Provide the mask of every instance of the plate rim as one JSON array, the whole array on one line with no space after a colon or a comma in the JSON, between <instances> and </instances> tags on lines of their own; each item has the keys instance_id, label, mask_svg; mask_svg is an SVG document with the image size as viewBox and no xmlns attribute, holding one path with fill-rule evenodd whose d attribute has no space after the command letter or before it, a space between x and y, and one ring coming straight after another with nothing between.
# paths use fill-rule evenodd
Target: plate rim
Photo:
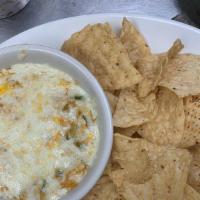
<instances>
[{"instance_id":1,"label":"plate rim","mask_svg":"<svg viewBox=\"0 0 200 200\"><path fill-rule=\"evenodd\" d=\"M109 17L107 18L112 17L112 18L119 17L123 18L124 17L135 19L140 19L148 21L156 21L165 24L169 24L177 27L186 29L190 31L192 31L198 34L200 34L200 29L196 27L186 24L182 22L176 21L171 19L167 19L159 17L153 16L143 15L137 14L115 13L100 13L96 14L88 14L75 16L63 18L51 21L38 25L35 26L19 33L6 40L1 43L0 44L0 48L1 48L5 46L10 46L9 43L12 43L12 40L15 40L17 37L25 34L41 27L50 25L51 24L55 23L55 24L61 21L78 19L92 17L94 18Z\"/></svg>"}]
</instances>

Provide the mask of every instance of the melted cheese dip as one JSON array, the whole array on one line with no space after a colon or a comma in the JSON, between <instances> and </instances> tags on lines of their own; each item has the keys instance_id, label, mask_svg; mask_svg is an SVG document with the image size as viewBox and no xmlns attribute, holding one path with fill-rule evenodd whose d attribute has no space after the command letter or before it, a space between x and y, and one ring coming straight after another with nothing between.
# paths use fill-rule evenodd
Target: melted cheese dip
<instances>
[{"instance_id":1,"label":"melted cheese dip","mask_svg":"<svg viewBox=\"0 0 200 200\"><path fill-rule=\"evenodd\" d=\"M0 200L26 200L57 200L71 189L75 188L87 172L93 161L97 150L99 136L99 132L96 120L96 114L93 103L90 96L67 74L61 71L54 69L47 65L27 63L28 64L16 64L7 69L0 70Z\"/></svg>"}]
</instances>

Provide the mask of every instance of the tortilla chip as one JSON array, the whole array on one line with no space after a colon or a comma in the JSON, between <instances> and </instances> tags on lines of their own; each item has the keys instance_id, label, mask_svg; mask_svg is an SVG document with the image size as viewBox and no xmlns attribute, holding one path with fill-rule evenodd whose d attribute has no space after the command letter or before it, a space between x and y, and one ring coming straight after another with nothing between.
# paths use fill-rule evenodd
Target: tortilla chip
<instances>
[{"instance_id":1,"label":"tortilla chip","mask_svg":"<svg viewBox=\"0 0 200 200\"><path fill-rule=\"evenodd\" d=\"M125 18L124 17L122 24L122 28L120 38L122 42L127 50L130 58L133 63L136 63L138 59L140 59L149 55L151 55L150 49L146 42L144 38L133 24Z\"/></svg>"},{"instance_id":2,"label":"tortilla chip","mask_svg":"<svg viewBox=\"0 0 200 200\"><path fill-rule=\"evenodd\" d=\"M191 187L192 186L187 185L185 188L184 195L184 200L200 200L200 194Z\"/></svg>"},{"instance_id":3,"label":"tortilla chip","mask_svg":"<svg viewBox=\"0 0 200 200\"><path fill-rule=\"evenodd\" d=\"M191 155L187 150L181 149L176 149L158 146L150 143L142 139L132 139L115 133L114 142L114 152L116 151L118 155L122 156L123 160L128 159L127 162L130 160L135 160L138 165L138 158L140 154L141 156L140 149L147 154L147 158L142 156L142 160L149 159L150 165L141 166L142 170L140 172L137 165L137 169L138 170L137 179L141 174L141 181L145 174L147 170L152 175L141 184L137 184L131 176L134 174L131 168L124 166L120 169L116 169L112 171L110 176L118 191L126 200L136 196L140 200L167 200L171 199L182 200L186 183L188 171L191 159ZM116 159L113 153L113 160L120 162L122 161L120 159ZM135 168L135 164L136 163L132 162L132 168ZM125 151L128 154L125 159ZM129 155L129 152L132 152L132 155Z\"/></svg>"},{"instance_id":4,"label":"tortilla chip","mask_svg":"<svg viewBox=\"0 0 200 200\"><path fill-rule=\"evenodd\" d=\"M119 133L128 137L135 137L133 138L137 137L141 138L141 137L137 132L138 126L130 126L132 127L124 128L114 127L114 132Z\"/></svg>"},{"instance_id":5,"label":"tortilla chip","mask_svg":"<svg viewBox=\"0 0 200 200\"><path fill-rule=\"evenodd\" d=\"M154 198L153 199L178 199L182 200L183 195L183 191L186 183L188 172L189 167L191 159L191 156L187 150L175 149L168 149L163 156L158 159L155 163L155 173L151 181L151 185L155 185L154 186L153 192L156 187L157 194L154 194Z\"/></svg>"},{"instance_id":6,"label":"tortilla chip","mask_svg":"<svg viewBox=\"0 0 200 200\"><path fill-rule=\"evenodd\" d=\"M137 139L133 141L134 143L132 144L128 137L124 137L120 135L117 134L113 137L115 138L114 143L112 157L112 161L117 162L126 173L127 175L126 179L129 179L130 181L138 184L143 183L150 179L151 177L152 172L151 163L150 159L147 153L141 144L140 140L138 139L137 141Z\"/></svg>"},{"instance_id":7,"label":"tortilla chip","mask_svg":"<svg viewBox=\"0 0 200 200\"><path fill-rule=\"evenodd\" d=\"M138 84L138 96L141 97L146 97L149 93L155 89L159 82L161 77L163 65L166 63L166 57L162 55L150 55L152 56L145 57L137 62L137 68L140 72L144 78L144 80Z\"/></svg>"},{"instance_id":8,"label":"tortilla chip","mask_svg":"<svg viewBox=\"0 0 200 200\"><path fill-rule=\"evenodd\" d=\"M188 54L182 54L171 60L170 61L165 69L162 74L163 74L162 79L158 85L163 86L168 88L174 92L180 97L184 97L187 96L200 94L200 56Z\"/></svg>"},{"instance_id":9,"label":"tortilla chip","mask_svg":"<svg viewBox=\"0 0 200 200\"><path fill-rule=\"evenodd\" d=\"M149 157L151 161L155 161L156 160L160 157L162 157L165 152L165 151L167 147L161 146L156 145L149 142L144 139L138 138L132 138L125 136L122 135L118 133L115 133L114 136L114 142L113 147L114 151L118 149L118 151L127 151L133 147L130 146L135 145L136 145L138 149L143 150L144 150L148 153L148 157Z\"/></svg>"},{"instance_id":10,"label":"tortilla chip","mask_svg":"<svg viewBox=\"0 0 200 200\"><path fill-rule=\"evenodd\" d=\"M140 125L150 120L152 116L152 111L153 113L156 108L155 101L155 96L154 94L150 94L147 98L143 100L139 100L134 90L130 89L126 89L121 91L117 105L113 117L113 125L117 127L125 128L133 126Z\"/></svg>"},{"instance_id":11,"label":"tortilla chip","mask_svg":"<svg viewBox=\"0 0 200 200\"><path fill-rule=\"evenodd\" d=\"M184 102L185 118L185 128L182 140L180 146L183 147L187 147L192 146L195 144L200 144L200 96L190 96L184 98Z\"/></svg>"},{"instance_id":12,"label":"tortilla chip","mask_svg":"<svg viewBox=\"0 0 200 200\"><path fill-rule=\"evenodd\" d=\"M132 200L132 196L137 196L138 200L154 200L155 198L153 196L154 191L153 191L151 183L148 182L144 184L140 184L136 185L132 184L129 182L125 181L122 187L122 190L121 195L127 200ZM162 194L162 191L161 192Z\"/></svg>"},{"instance_id":13,"label":"tortilla chip","mask_svg":"<svg viewBox=\"0 0 200 200\"><path fill-rule=\"evenodd\" d=\"M112 169L109 174L109 176L113 182L116 187L118 193L121 193L120 189L121 189L123 184L127 177L129 173L129 171L127 171L127 170L120 167L119 167L115 169Z\"/></svg>"},{"instance_id":14,"label":"tortilla chip","mask_svg":"<svg viewBox=\"0 0 200 200\"><path fill-rule=\"evenodd\" d=\"M126 180L128 174L127 174L126 170L122 169L115 169L117 170L113 170L110 175L111 180L115 181L114 182L115 188L116 186L116 190L118 194L118 196L121 198L118 200L141 200L133 191L129 190L129 187L126 191L124 188L124 185L130 185L130 182Z\"/></svg>"},{"instance_id":15,"label":"tortilla chip","mask_svg":"<svg viewBox=\"0 0 200 200\"><path fill-rule=\"evenodd\" d=\"M173 44L171 48L169 49L167 53L154 55L150 55L142 58L137 62L137 68L142 75L145 79L141 82L139 84L138 89L138 93L139 97L144 97L148 95L151 91L155 90L156 87L160 81L162 76L163 70L163 68L165 68L168 62L176 56L178 56L177 55L183 47L183 46L180 40L178 38Z\"/></svg>"},{"instance_id":16,"label":"tortilla chip","mask_svg":"<svg viewBox=\"0 0 200 200\"><path fill-rule=\"evenodd\" d=\"M110 92L109 91L105 91L105 93L108 99L109 103L112 113L114 113L118 99L119 98Z\"/></svg>"},{"instance_id":17,"label":"tortilla chip","mask_svg":"<svg viewBox=\"0 0 200 200\"><path fill-rule=\"evenodd\" d=\"M198 145L195 146L190 149L190 153L191 152L193 156L193 160L192 160L189 172L188 179L188 184L192 186L196 191L200 192L200 146Z\"/></svg>"},{"instance_id":18,"label":"tortilla chip","mask_svg":"<svg viewBox=\"0 0 200 200\"><path fill-rule=\"evenodd\" d=\"M65 42L62 47L62 51L66 52L77 59L81 62L93 73L100 83L104 89L113 90L121 89L129 87L140 82L142 78L138 71L134 67L131 61L125 48L121 42L112 31L111 26L108 23L104 24L100 24L90 25L86 26L83 30L72 35L70 39Z\"/></svg>"},{"instance_id":19,"label":"tortilla chip","mask_svg":"<svg viewBox=\"0 0 200 200\"><path fill-rule=\"evenodd\" d=\"M184 47L184 46L181 41L180 39L177 39L173 44L171 48L168 50L167 55L167 56L169 60L175 58L178 54Z\"/></svg>"},{"instance_id":20,"label":"tortilla chip","mask_svg":"<svg viewBox=\"0 0 200 200\"><path fill-rule=\"evenodd\" d=\"M157 96L157 102L158 110L157 114L151 121L147 123L142 125L138 130L138 133L147 140L159 145L176 146L178 146L183 136L184 128L184 123L185 117L184 113L183 100L178 98L174 93L169 90L165 88L159 88L159 90Z\"/></svg>"},{"instance_id":21,"label":"tortilla chip","mask_svg":"<svg viewBox=\"0 0 200 200\"><path fill-rule=\"evenodd\" d=\"M115 200L119 199L117 198L118 196L116 192L115 188L112 182L109 177L110 176L102 176L95 186L83 199L84 200L100 200L104 199Z\"/></svg>"}]
</instances>

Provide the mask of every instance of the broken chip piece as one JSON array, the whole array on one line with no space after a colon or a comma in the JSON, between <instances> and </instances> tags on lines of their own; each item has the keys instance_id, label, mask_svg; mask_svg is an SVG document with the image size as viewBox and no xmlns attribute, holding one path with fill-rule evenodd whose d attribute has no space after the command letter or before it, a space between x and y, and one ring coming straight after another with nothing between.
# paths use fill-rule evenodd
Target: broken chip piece
<instances>
[{"instance_id":1,"label":"broken chip piece","mask_svg":"<svg viewBox=\"0 0 200 200\"><path fill-rule=\"evenodd\" d=\"M149 141L156 144L170 146L178 146L180 143L183 136L184 128L184 123L185 117L183 105L183 100L178 98L176 94L165 88L160 88L157 95L157 102L158 110L157 114L150 122L146 123L143 125L138 129L138 133L143 137Z\"/></svg>"},{"instance_id":2,"label":"broken chip piece","mask_svg":"<svg viewBox=\"0 0 200 200\"><path fill-rule=\"evenodd\" d=\"M107 23L103 24L99 24L91 25L86 26L83 30L72 35L70 39L65 42L62 47L62 51L66 52L74 57L84 64L95 76L98 80L104 89L113 90L121 89L132 86L136 84L142 80L142 78L138 71L135 69L131 61L125 48L121 42L112 31L111 26Z\"/></svg>"},{"instance_id":3,"label":"broken chip piece","mask_svg":"<svg viewBox=\"0 0 200 200\"><path fill-rule=\"evenodd\" d=\"M166 87L173 91L174 92L180 97L184 97L192 95L196 95L200 93L200 56L196 55L188 54L182 54L177 56L169 62L162 74L162 78L159 84L161 86Z\"/></svg>"},{"instance_id":4,"label":"broken chip piece","mask_svg":"<svg viewBox=\"0 0 200 200\"><path fill-rule=\"evenodd\" d=\"M136 93L135 90L131 89L121 90L119 97L115 112L114 113L113 118L113 122L114 126L124 128L143 124L149 121L152 117L156 109L155 99L155 95L154 94L150 94L149 96L142 100L138 98Z\"/></svg>"},{"instance_id":5,"label":"broken chip piece","mask_svg":"<svg viewBox=\"0 0 200 200\"><path fill-rule=\"evenodd\" d=\"M127 18L123 18L122 27L121 31L120 38L123 44L127 50L130 58L133 63L135 63L140 59L147 56L151 55L151 52L149 47L144 38L137 29Z\"/></svg>"}]
</instances>

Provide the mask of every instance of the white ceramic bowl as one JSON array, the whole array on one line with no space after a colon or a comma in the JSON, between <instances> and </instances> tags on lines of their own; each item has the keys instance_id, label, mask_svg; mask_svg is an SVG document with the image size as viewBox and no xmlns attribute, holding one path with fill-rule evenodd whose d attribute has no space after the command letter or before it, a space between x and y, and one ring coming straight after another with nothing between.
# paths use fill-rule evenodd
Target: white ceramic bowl
<instances>
[{"instance_id":1,"label":"white ceramic bowl","mask_svg":"<svg viewBox=\"0 0 200 200\"><path fill-rule=\"evenodd\" d=\"M87 174L76 189L73 190L63 197L61 200L78 200L82 198L95 184L100 177L105 167L109 157L111 151L112 145L113 134L112 123L112 117L109 106L108 102L104 94L102 89L97 81L91 73L80 63L70 56L61 52L57 50L51 49L47 47L38 45L17 45L13 46L7 47L0 49L0 68L8 67L13 64L30 62L43 64L44 63L48 64L69 74L76 80L79 82L80 86L84 88L91 96L95 100L98 117L98 123L100 131L100 142L98 147L97 154L92 167L89 170Z\"/></svg>"}]
</instances>

